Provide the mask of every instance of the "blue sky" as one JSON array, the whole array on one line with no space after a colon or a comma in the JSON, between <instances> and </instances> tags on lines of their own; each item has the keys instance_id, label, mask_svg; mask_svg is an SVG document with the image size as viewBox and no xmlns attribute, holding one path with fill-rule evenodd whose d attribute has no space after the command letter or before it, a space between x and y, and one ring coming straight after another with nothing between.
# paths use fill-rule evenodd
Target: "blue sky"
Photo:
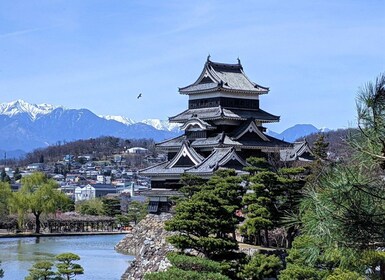
<instances>
[{"instance_id":1,"label":"blue sky","mask_svg":"<svg viewBox=\"0 0 385 280\"><path fill-rule=\"evenodd\" d=\"M297 123L311 123L318 127L343 128L355 125L355 98L358 88L385 71L385 1L376 0L270 1L191 1L46 0L32 1L4 0L0 2L0 103L21 99L34 104L46 103L73 108L87 108L98 114L120 115L137 120L148 118L166 119L184 110L187 106L188 96L179 95L178 89L195 81L202 69L209 53L213 61L235 63L239 56L246 73L250 79L262 85L270 87L270 93L261 97L261 107L267 111L281 116L281 122L267 127L278 132ZM143 93L143 98L136 100L137 93Z\"/></svg>"}]
</instances>

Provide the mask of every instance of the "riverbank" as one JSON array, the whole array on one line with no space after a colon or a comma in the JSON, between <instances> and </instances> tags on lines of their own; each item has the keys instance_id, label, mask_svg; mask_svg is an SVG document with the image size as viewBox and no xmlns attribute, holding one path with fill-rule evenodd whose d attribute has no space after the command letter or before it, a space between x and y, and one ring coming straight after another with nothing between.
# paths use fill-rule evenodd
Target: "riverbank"
<instances>
[{"instance_id":1,"label":"riverbank","mask_svg":"<svg viewBox=\"0 0 385 280\"><path fill-rule=\"evenodd\" d=\"M0 232L0 239L3 238L14 238L33 237L51 237L78 236L99 235L116 235L127 234L131 232L129 231L106 231L100 232L102 231L98 232L75 232L55 233L41 233L39 234L31 232L16 233Z\"/></svg>"}]
</instances>

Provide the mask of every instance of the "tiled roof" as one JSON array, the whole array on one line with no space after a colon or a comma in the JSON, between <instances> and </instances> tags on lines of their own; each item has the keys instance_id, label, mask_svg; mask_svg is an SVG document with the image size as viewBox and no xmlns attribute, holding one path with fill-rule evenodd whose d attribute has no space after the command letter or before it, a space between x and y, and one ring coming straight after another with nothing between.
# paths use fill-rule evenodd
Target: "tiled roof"
<instances>
[{"instance_id":1,"label":"tiled roof","mask_svg":"<svg viewBox=\"0 0 385 280\"><path fill-rule=\"evenodd\" d=\"M178 161L181 157L188 157L194 164L198 164L202 162L204 158L204 157L197 152L191 147L190 146L186 140L185 143L184 141L181 148L179 151L166 167L167 168L173 168L174 166Z\"/></svg>"},{"instance_id":2,"label":"tiled roof","mask_svg":"<svg viewBox=\"0 0 385 280\"><path fill-rule=\"evenodd\" d=\"M249 119L249 120L245 122L240 126L232 133L232 137L235 139L239 139L245 134L249 132L255 134L256 138L259 138L264 141L269 141L269 140L266 135L264 135L262 131L258 128L254 120L253 119Z\"/></svg>"},{"instance_id":3,"label":"tiled roof","mask_svg":"<svg viewBox=\"0 0 385 280\"><path fill-rule=\"evenodd\" d=\"M310 161L314 160L313 154L309 147L307 141L302 141L304 142L297 142L293 143L291 147L280 151L280 157L281 161L292 161L296 160L305 161ZM311 156L306 155L304 154L308 154Z\"/></svg>"},{"instance_id":4,"label":"tiled roof","mask_svg":"<svg viewBox=\"0 0 385 280\"><path fill-rule=\"evenodd\" d=\"M181 94L189 94L203 92L207 92L215 90L231 91L242 92L250 92L258 94L263 94L268 93L269 89L266 87L261 86L251 81L245 74L239 60L238 59L238 64L229 64L213 62L208 59L204 66L202 72L197 81L190 85L179 89Z\"/></svg>"},{"instance_id":5,"label":"tiled roof","mask_svg":"<svg viewBox=\"0 0 385 280\"><path fill-rule=\"evenodd\" d=\"M177 137L161 142L156 144L156 147L163 148L168 148L181 147L186 138L186 136L184 135L182 135Z\"/></svg>"},{"instance_id":6,"label":"tiled roof","mask_svg":"<svg viewBox=\"0 0 385 280\"><path fill-rule=\"evenodd\" d=\"M186 168L187 167L180 167L166 168L166 166L171 162L169 161L162 163L140 170L139 173L144 176L163 175L165 176L170 175L178 175L183 174Z\"/></svg>"},{"instance_id":7,"label":"tiled roof","mask_svg":"<svg viewBox=\"0 0 385 280\"><path fill-rule=\"evenodd\" d=\"M237 140L232 138L228 135L223 132L217 134L214 136L202 139L196 139L191 141L190 146L194 148L210 147L227 146L242 147L246 146L249 148L277 148L284 149L292 146L292 144L275 138L267 135L265 135L270 141L265 141L256 137L255 139L251 140L243 140L241 139ZM182 145L186 139L186 135L182 135L182 136L157 144L157 147L167 149L179 149Z\"/></svg>"},{"instance_id":8,"label":"tiled roof","mask_svg":"<svg viewBox=\"0 0 385 280\"><path fill-rule=\"evenodd\" d=\"M173 117L168 118L170 122L186 122L192 118L196 117L202 120L228 119L241 120L246 120L251 118L257 120L264 122L275 122L279 121L279 117L266 112L260 109L256 110L248 110L236 109L224 108L220 106L215 107L192 109L188 109L181 113Z\"/></svg>"},{"instance_id":9,"label":"tiled roof","mask_svg":"<svg viewBox=\"0 0 385 280\"><path fill-rule=\"evenodd\" d=\"M200 164L194 167L190 168L186 170L186 173L211 173L218 169L220 167L225 165L229 160L234 159L238 161L244 166L248 165L247 164L244 160L237 155L233 147L228 147L226 148L215 148L213 152Z\"/></svg>"}]
</instances>

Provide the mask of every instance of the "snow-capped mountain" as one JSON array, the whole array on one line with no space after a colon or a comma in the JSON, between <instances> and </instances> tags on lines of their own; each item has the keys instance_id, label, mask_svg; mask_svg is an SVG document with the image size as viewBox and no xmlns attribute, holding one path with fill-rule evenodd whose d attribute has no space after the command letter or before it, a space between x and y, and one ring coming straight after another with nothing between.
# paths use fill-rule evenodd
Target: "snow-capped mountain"
<instances>
[{"instance_id":1,"label":"snow-capped mountain","mask_svg":"<svg viewBox=\"0 0 385 280\"><path fill-rule=\"evenodd\" d=\"M22 100L18 100L13 102L0 104L0 149L7 151L18 150L30 151L34 149L56 144L60 142L94 138L102 136L112 136L127 139L151 138L156 141L160 141L174 137L178 135L176 132L156 129L153 127L144 123L134 123L130 124L130 120L121 118L103 118L86 109L68 109L58 106L43 104L37 105L28 103Z\"/></svg>"},{"instance_id":2,"label":"snow-capped mountain","mask_svg":"<svg viewBox=\"0 0 385 280\"><path fill-rule=\"evenodd\" d=\"M104 115L106 116L100 115L98 116L100 117L109 120L114 120L118 122L122 123L126 125L131 125L136 123L137 122L133 120L122 116Z\"/></svg>"},{"instance_id":3,"label":"snow-capped mountain","mask_svg":"<svg viewBox=\"0 0 385 280\"><path fill-rule=\"evenodd\" d=\"M180 131L180 124L176 123L170 123L166 120L152 119L146 119L141 121L141 123L144 123L150 125L155 128L159 130L176 131L176 132Z\"/></svg>"},{"instance_id":4,"label":"snow-capped mountain","mask_svg":"<svg viewBox=\"0 0 385 280\"><path fill-rule=\"evenodd\" d=\"M7 103L1 103L0 106L0 115L6 115L11 117L16 115L19 114L25 113L29 116L31 120L36 120L39 116L48 114L50 113L57 108L61 107L48 104L30 104L22 100L17 100Z\"/></svg>"},{"instance_id":5,"label":"snow-capped mountain","mask_svg":"<svg viewBox=\"0 0 385 280\"><path fill-rule=\"evenodd\" d=\"M106 116L101 115L99 116L108 120L113 120L117 121L126 125L131 125L137 123L141 123L149 125L153 127L158 130L166 131L179 132L180 130L180 124L174 123L170 123L166 120L154 119L147 119L140 121L135 121L131 119L121 116L106 115Z\"/></svg>"},{"instance_id":6,"label":"snow-capped mountain","mask_svg":"<svg viewBox=\"0 0 385 280\"><path fill-rule=\"evenodd\" d=\"M59 142L93 138L104 136L113 136L127 139L150 138L159 141L175 137L181 134L179 124L172 123L156 119L148 119L138 122L125 117L109 115L107 116L98 116L89 110L85 109L67 109L61 106L57 106L46 104L30 104L22 100L17 100L12 102L0 104L0 149L8 153L16 150L20 154L21 150L28 152L34 149L56 144ZM319 129L309 124L300 124L287 129L281 133L276 133L273 131L268 131L268 135L290 142L313 133L329 131L325 128Z\"/></svg>"}]
</instances>

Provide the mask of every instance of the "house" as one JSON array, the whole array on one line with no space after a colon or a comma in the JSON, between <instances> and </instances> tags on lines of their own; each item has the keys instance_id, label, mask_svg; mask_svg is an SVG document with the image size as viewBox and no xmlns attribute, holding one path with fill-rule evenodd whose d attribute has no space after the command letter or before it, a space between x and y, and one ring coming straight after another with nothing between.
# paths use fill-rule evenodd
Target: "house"
<instances>
[{"instance_id":1,"label":"house","mask_svg":"<svg viewBox=\"0 0 385 280\"><path fill-rule=\"evenodd\" d=\"M33 172L38 171L43 171L45 166L44 163L32 163L28 165L27 165L26 169L29 171Z\"/></svg>"},{"instance_id":2,"label":"house","mask_svg":"<svg viewBox=\"0 0 385 280\"><path fill-rule=\"evenodd\" d=\"M79 201L88 200L96 198L105 196L108 194L113 194L117 192L116 187L110 184L89 184L83 187L76 187L75 190L75 202Z\"/></svg>"},{"instance_id":3,"label":"house","mask_svg":"<svg viewBox=\"0 0 385 280\"><path fill-rule=\"evenodd\" d=\"M144 154L148 153L148 149L140 147L135 147L127 149L127 153L132 154Z\"/></svg>"}]
</instances>

